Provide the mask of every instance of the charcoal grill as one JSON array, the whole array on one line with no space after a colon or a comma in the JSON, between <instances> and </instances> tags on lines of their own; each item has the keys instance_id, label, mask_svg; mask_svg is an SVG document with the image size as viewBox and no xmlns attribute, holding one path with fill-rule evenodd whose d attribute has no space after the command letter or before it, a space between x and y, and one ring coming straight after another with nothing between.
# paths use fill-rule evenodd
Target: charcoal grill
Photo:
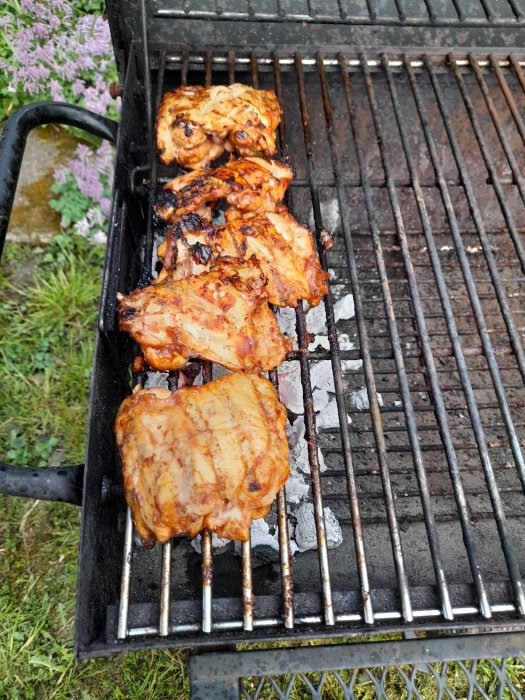
<instances>
[{"instance_id":1,"label":"charcoal grill","mask_svg":"<svg viewBox=\"0 0 525 700\"><path fill-rule=\"evenodd\" d=\"M93 373L86 467L30 469L0 464L0 492L82 504L75 651L80 659L134 649L187 646L207 652L191 659L194 697L259 697L268 682L275 697L285 697L297 679L318 698L328 670L398 665L410 697L417 697L416 676L421 664L451 660L525 655L525 595L523 589L525 514L524 406L525 162L525 6L518 0L498 1L316 0L203 0L198 4L175 0L113 1L108 11L120 78L122 109L120 125L70 106L43 103L22 109L6 123L0 146L0 241L4 241L27 132L38 123L69 123L116 142L116 168ZM116 326L116 294L150 282L155 269L155 238L163 234L152 208L160 187L175 171L160 165L154 149L154 115L164 91L180 84L227 84L234 80L276 90L285 111L279 131L280 154L296 171L287 202L295 216L315 229L322 266L331 273L331 291L325 302L330 350L309 350L303 309L297 311L298 348L288 358L300 364L318 550L290 556L286 493L279 492L274 513L280 548L277 561L259 564L247 542L239 559L233 552L213 555L210 534L204 531L200 558L183 537L147 552L138 542L123 498L120 468L112 428L118 406L130 389L130 364L137 348ZM341 428L317 431L310 377L311 361L331 360ZM228 652L238 643L357 638L362 642L275 651ZM344 543L334 551L327 548L323 506L331 507L343 528ZM334 301L348 291L354 295L355 317L335 327ZM357 388L366 388L370 408L353 410L347 398ZM368 642L371 634L400 632L413 640ZM446 693L446 665L432 667L438 693ZM379 695L386 693L386 674L366 671ZM470 691L484 692L473 665L465 667ZM240 678L290 673L284 685L270 678L257 684ZM522 697L506 676L498 666L499 689ZM340 331L348 332L357 349L340 351L337 339ZM334 246L326 252L320 242L324 228L334 232ZM338 676L343 697L353 697L353 681ZM343 371L341 360L363 360L360 370ZM323 671L319 687L298 672ZM329 470L320 473L317 445L322 449ZM205 381L212 379L213 367L204 366Z\"/></svg>"}]
</instances>

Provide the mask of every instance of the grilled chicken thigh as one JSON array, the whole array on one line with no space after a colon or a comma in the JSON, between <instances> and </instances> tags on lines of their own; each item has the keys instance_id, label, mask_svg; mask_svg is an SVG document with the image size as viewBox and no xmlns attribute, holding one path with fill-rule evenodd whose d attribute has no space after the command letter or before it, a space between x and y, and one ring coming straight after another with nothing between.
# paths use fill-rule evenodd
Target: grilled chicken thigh
<instances>
[{"instance_id":1,"label":"grilled chicken thigh","mask_svg":"<svg viewBox=\"0 0 525 700\"><path fill-rule=\"evenodd\" d=\"M137 389L121 405L115 424L116 438L122 461L125 493L138 534L148 547L157 541L164 542L176 535L187 532L192 538L205 527L228 539L248 540L251 519L263 518L269 511L276 494L288 478L289 472L287 437L285 431L286 413L270 381L255 374L232 373L199 387L184 387L173 393L163 388Z\"/></svg>"},{"instance_id":2,"label":"grilled chicken thigh","mask_svg":"<svg viewBox=\"0 0 525 700\"><path fill-rule=\"evenodd\" d=\"M258 155L270 156L276 153L276 143L275 131L280 121L281 111L275 92L267 90L257 90L241 84L235 84L228 86L205 87L195 86L184 86L165 94L157 116L157 145L161 161L166 164L176 161L188 169L204 168L225 151L234 151L242 156Z\"/></svg>"},{"instance_id":3,"label":"grilled chicken thigh","mask_svg":"<svg viewBox=\"0 0 525 700\"><path fill-rule=\"evenodd\" d=\"M119 295L119 327L129 333L141 346L147 363L154 369L163 370L182 369L190 358L195 357L218 363L232 370L269 370L280 364L291 346L279 329L275 318L269 307L266 280L255 257L245 261L232 258L220 259L207 273L177 281L172 275L165 276L163 280L146 288L136 290L128 296Z\"/></svg>"},{"instance_id":4,"label":"grilled chicken thigh","mask_svg":"<svg viewBox=\"0 0 525 700\"><path fill-rule=\"evenodd\" d=\"M223 226L214 226L203 222L199 231L196 215L190 215L187 222L184 217L171 229L165 242L159 247L158 254L164 261L164 268L159 278L171 273L177 279L200 274L210 268L216 260L225 257L234 257L248 260L252 255L256 257L267 280L267 288L270 304L295 307L300 299L306 299L310 306L316 306L327 292L327 275L321 268L311 233L306 227L300 225L285 207L280 207L278 212L269 212L247 219L237 218Z\"/></svg>"},{"instance_id":5,"label":"grilled chicken thigh","mask_svg":"<svg viewBox=\"0 0 525 700\"><path fill-rule=\"evenodd\" d=\"M264 212L273 211L282 199L293 176L291 169L274 160L267 161L261 158L252 157L232 161L213 170L201 169L177 177L167 182L157 202L157 213L165 220L174 221L183 214L198 212L204 205L216 202L224 197L230 206L226 216L230 220L244 213Z\"/></svg>"}]
</instances>

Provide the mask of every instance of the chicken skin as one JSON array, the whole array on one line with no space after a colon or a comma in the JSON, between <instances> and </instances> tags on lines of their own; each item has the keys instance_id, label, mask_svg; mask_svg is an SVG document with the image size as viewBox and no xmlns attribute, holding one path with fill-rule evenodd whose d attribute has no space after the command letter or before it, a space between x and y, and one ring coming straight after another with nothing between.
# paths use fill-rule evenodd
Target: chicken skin
<instances>
[{"instance_id":1,"label":"chicken skin","mask_svg":"<svg viewBox=\"0 0 525 700\"><path fill-rule=\"evenodd\" d=\"M164 259L164 267L159 279L168 274L173 274L176 279L181 279L207 271L215 261L224 257L234 257L248 260L252 255L256 257L267 280L268 301L274 305L295 307L300 299L306 299L311 307L316 306L327 292L327 274L322 270L315 248L311 232L305 227L300 225L284 206L277 211L259 214L249 219L235 219L222 226L214 226L202 221L200 231L198 225L199 219L193 215L183 218L169 231L167 239L158 249L158 256Z\"/></svg>"},{"instance_id":2,"label":"chicken skin","mask_svg":"<svg viewBox=\"0 0 525 700\"><path fill-rule=\"evenodd\" d=\"M146 546L153 546L156 541L165 542L175 535L186 533L192 538L204 527L227 539L248 540L251 520L267 516L277 492L285 483L289 474L288 447L285 429L286 411L269 380L254 374L232 373L199 387L183 387L174 392L162 388L142 389L136 387L133 394L125 399L120 408L115 423L116 440L122 461L125 495L138 533Z\"/></svg>"},{"instance_id":3,"label":"chicken skin","mask_svg":"<svg viewBox=\"0 0 525 700\"><path fill-rule=\"evenodd\" d=\"M213 170L201 169L177 177L167 182L157 202L156 212L159 216L168 221L174 221L182 215L201 211L204 205L216 202L224 198L230 206L226 214L229 220L244 215L252 215L256 212L274 211L283 198L287 188L293 177L291 169L274 160L267 161L261 158L252 157L232 161Z\"/></svg>"},{"instance_id":4,"label":"chicken skin","mask_svg":"<svg viewBox=\"0 0 525 700\"><path fill-rule=\"evenodd\" d=\"M164 95L157 117L157 146L161 161L167 165L176 160L184 169L195 169L207 166L225 151L234 152L242 156L259 155L269 157L276 153L276 140L275 131L281 119L281 109L275 93L269 90L259 90L237 83L229 86L204 87L196 86L183 86Z\"/></svg>"},{"instance_id":5,"label":"chicken skin","mask_svg":"<svg viewBox=\"0 0 525 700\"><path fill-rule=\"evenodd\" d=\"M281 363L291 348L290 343L282 334L269 307L266 279L254 257L246 261L230 258L220 259L207 273L179 280L168 274L162 281L145 288L133 291L129 296L119 295L119 324L121 329L130 333L142 348L145 360L154 370L182 370L190 358L199 358L220 364L231 370L270 370Z\"/></svg>"}]
</instances>

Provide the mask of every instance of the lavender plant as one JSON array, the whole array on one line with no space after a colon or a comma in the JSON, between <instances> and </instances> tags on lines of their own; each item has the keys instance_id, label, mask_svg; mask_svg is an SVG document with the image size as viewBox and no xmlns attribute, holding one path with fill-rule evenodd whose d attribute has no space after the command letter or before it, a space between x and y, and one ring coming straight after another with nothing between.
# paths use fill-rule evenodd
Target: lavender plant
<instances>
[{"instance_id":1,"label":"lavender plant","mask_svg":"<svg viewBox=\"0 0 525 700\"><path fill-rule=\"evenodd\" d=\"M83 144L77 145L76 158L69 161L65 166L56 170L54 174L55 181L50 190L57 196L50 202L51 207L61 214L61 223L64 228L72 227L74 232L97 244L104 244L106 240L106 229L110 211L111 181L113 169L113 155L112 148L108 142L104 142L95 150Z\"/></svg>"},{"instance_id":2,"label":"lavender plant","mask_svg":"<svg viewBox=\"0 0 525 700\"><path fill-rule=\"evenodd\" d=\"M108 81L116 77L108 23L102 16L81 11L78 4L72 4L63 0L7 0L0 14L0 120L8 116L10 112L28 100L49 99L77 104L102 114L108 113L115 110L107 89Z\"/></svg>"},{"instance_id":3,"label":"lavender plant","mask_svg":"<svg viewBox=\"0 0 525 700\"><path fill-rule=\"evenodd\" d=\"M102 16L103 0L4 0L0 5L0 121L21 105L30 101L43 100L63 101L78 105L100 114L112 117L117 117L118 103L113 102L108 91L108 83L116 78L116 73L108 23ZM110 185L113 168L112 150L108 143L78 143L75 158L56 171L51 206L61 214L62 226L97 243L104 243L110 204Z\"/></svg>"}]
</instances>

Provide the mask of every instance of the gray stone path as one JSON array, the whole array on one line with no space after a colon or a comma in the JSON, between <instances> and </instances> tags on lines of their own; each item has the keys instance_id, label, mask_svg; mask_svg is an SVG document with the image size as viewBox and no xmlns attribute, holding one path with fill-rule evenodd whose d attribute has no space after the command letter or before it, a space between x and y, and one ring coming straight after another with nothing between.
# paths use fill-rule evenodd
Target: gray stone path
<instances>
[{"instance_id":1,"label":"gray stone path","mask_svg":"<svg viewBox=\"0 0 525 700\"><path fill-rule=\"evenodd\" d=\"M60 231L60 216L50 208L48 202L52 195L49 190L53 180L53 171L72 157L76 144L76 138L69 133L55 127L35 129L29 136L26 147L8 232L8 240L33 243L36 245L47 242L51 237Z\"/></svg>"}]
</instances>

